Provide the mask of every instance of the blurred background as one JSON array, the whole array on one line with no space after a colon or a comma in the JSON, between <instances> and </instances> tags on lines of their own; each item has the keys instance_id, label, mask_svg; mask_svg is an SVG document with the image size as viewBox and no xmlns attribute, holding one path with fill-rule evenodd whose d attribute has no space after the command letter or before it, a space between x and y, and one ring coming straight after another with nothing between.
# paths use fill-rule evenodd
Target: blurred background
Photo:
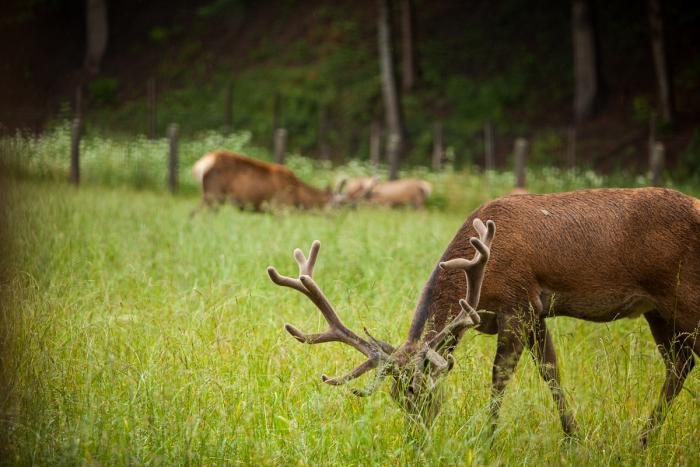
<instances>
[{"instance_id":1,"label":"blurred background","mask_svg":"<svg viewBox=\"0 0 700 467\"><path fill-rule=\"evenodd\" d=\"M271 160L275 129L286 129L285 151L336 165L353 160L383 162L394 160L398 166L510 168L514 138L523 137L529 141L528 166L587 167L603 173L618 171L645 173L654 143L664 143L666 163L676 179L700 179L700 3L692 0L606 1L474 1L370 0L366 1L234 0L12 0L3 4L1 21L0 130L4 136L47 134L52 131L68 135L72 118L81 117L82 135L135 142L165 138L169 124L176 123L182 140L208 135L210 140L192 151L210 150L223 144ZM129 160L135 165L144 149L137 147Z\"/></svg>"}]
</instances>

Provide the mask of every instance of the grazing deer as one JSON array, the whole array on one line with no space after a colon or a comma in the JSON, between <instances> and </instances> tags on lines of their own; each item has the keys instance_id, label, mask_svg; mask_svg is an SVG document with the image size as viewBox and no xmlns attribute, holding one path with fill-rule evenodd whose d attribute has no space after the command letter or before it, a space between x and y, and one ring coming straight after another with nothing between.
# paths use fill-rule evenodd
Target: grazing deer
<instances>
[{"instance_id":1,"label":"grazing deer","mask_svg":"<svg viewBox=\"0 0 700 467\"><path fill-rule=\"evenodd\" d=\"M283 277L271 266L267 272L274 283L296 289L308 297L320 310L330 326L325 333L307 335L287 323L286 330L301 343L344 342L365 355L368 359L345 376L321 378L330 385L341 385L375 368L378 374L365 390L352 390L357 395L370 395L388 375L394 378L392 394L405 409L430 424L441 402L434 385L454 367L453 350L470 327L487 334L498 334L493 368L490 407L494 429L504 392L524 348L528 348L553 395L565 434L575 434L578 428L561 387L554 346L544 319L556 316L567 316L598 322L645 316L666 366L666 377L659 399L640 436L643 444L662 421L667 407L679 392L700 350L697 334L700 317L700 201L672 190L655 188L605 189L544 195L519 195L493 200L474 210L450 243L423 288L406 340L398 349L368 334L366 339L346 328L312 277L321 243L314 241L308 259L298 249L293 253L299 265L299 278ZM498 238L494 241L496 223L499 227Z\"/></svg>"},{"instance_id":2,"label":"grazing deer","mask_svg":"<svg viewBox=\"0 0 700 467\"><path fill-rule=\"evenodd\" d=\"M406 179L382 182L376 177L360 177L348 181L344 185L341 181L339 192L342 191L342 195L339 195L342 202L356 203L360 201L365 201L372 204L394 207L403 206L410 206L416 209L425 208L425 203L432 191L432 185L426 181L414 179Z\"/></svg>"},{"instance_id":3,"label":"grazing deer","mask_svg":"<svg viewBox=\"0 0 700 467\"><path fill-rule=\"evenodd\" d=\"M322 208L332 201L332 193L330 189L320 190L304 183L290 170L282 165L264 162L224 150L220 150L206 154L193 165L192 172L202 185L203 199L201 207L208 206L229 201L243 208L250 206L256 211L260 211L265 203L306 208Z\"/></svg>"}]
</instances>

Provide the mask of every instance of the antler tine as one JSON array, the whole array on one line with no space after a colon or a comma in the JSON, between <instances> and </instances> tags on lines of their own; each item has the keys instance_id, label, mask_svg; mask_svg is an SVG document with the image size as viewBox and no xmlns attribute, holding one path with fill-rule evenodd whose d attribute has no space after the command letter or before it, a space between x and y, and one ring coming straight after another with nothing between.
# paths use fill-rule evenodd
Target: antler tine
<instances>
[{"instance_id":1,"label":"antler tine","mask_svg":"<svg viewBox=\"0 0 700 467\"><path fill-rule=\"evenodd\" d=\"M339 317L326 297L310 275L301 275L300 280L307 290L309 297L312 301L319 309L329 325L328 334L333 336L336 340L347 344L355 348L368 357L372 357L377 354L377 347L375 347L346 327Z\"/></svg>"},{"instance_id":2,"label":"antler tine","mask_svg":"<svg viewBox=\"0 0 700 467\"><path fill-rule=\"evenodd\" d=\"M300 276L304 275L313 276L313 271L320 247L320 240L315 240L312 244L310 249L308 261L304 255L302 251L298 248L294 250L294 256L299 266L299 274Z\"/></svg>"},{"instance_id":3,"label":"antler tine","mask_svg":"<svg viewBox=\"0 0 700 467\"><path fill-rule=\"evenodd\" d=\"M479 218L474 220L473 225L479 236L479 238L474 237L470 238L470 244L475 248L476 253L470 261L463 258L457 258L440 263L439 266L443 269L453 270L458 269L464 270L467 281L466 301L473 307L477 307L479 301L480 291L486 264L490 255L490 247L495 234L495 223L489 219L485 225Z\"/></svg>"},{"instance_id":4,"label":"antler tine","mask_svg":"<svg viewBox=\"0 0 700 467\"><path fill-rule=\"evenodd\" d=\"M364 389L354 388L352 390L353 394L359 397L367 397L374 393L381 385L385 379L392 371L392 366L386 363L377 373L374 378Z\"/></svg>"},{"instance_id":5,"label":"antler tine","mask_svg":"<svg viewBox=\"0 0 700 467\"><path fill-rule=\"evenodd\" d=\"M268 267L268 273L271 279L275 284L295 289L307 296L319 310L329 325L328 329L322 333L306 334L290 324L285 325L285 330L301 343L314 344L329 342L341 342L349 345L368 357L365 361L349 373L340 377L329 377L323 374L322 379L325 383L333 385L340 385L358 377L379 365L380 361L386 360L393 347L386 343L374 338L368 334L370 342L351 331L342 321L327 298L313 279L312 275L320 248L320 242L317 240L312 243L308 259L300 249L295 249L293 255L299 267L299 277L295 279L278 273L274 267Z\"/></svg>"},{"instance_id":6,"label":"antler tine","mask_svg":"<svg viewBox=\"0 0 700 467\"><path fill-rule=\"evenodd\" d=\"M301 292L308 296L308 292L299 279L295 279L290 277L281 275L277 271L273 266L269 266L267 269L268 274L270 278L275 284L286 287L292 288Z\"/></svg>"},{"instance_id":7,"label":"antler tine","mask_svg":"<svg viewBox=\"0 0 700 467\"><path fill-rule=\"evenodd\" d=\"M490 247L495 235L495 223L490 219L485 224L477 217L472 223L480 238L473 237L469 239L476 252L471 260L457 258L440 263L440 268L451 270L460 269L465 272L467 287L465 298L459 301L461 311L455 318L430 340L429 347L438 351L455 345L464 331L469 328L477 326L480 322L480 317L476 310L479 302L481 289L486 265L490 256Z\"/></svg>"},{"instance_id":8,"label":"antler tine","mask_svg":"<svg viewBox=\"0 0 700 467\"><path fill-rule=\"evenodd\" d=\"M428 345L438 352L444 348L456 345L458 338L465 330L480 325L481 319L476 311L465 299L460 299L459 303L461 308L460 313L436 335L431 339Z\"/></svg>"},{"instance_id":9,"label":"antler tine","mask_svg":"<svg viewBox=\"0 0 700 467\"><path fill-rule=\"evenodd\" d=\"M339 377L330 377L324 374L322 376L322 382L332 385L342 385L349 381L358 377L362 375L368 371L373 369L377 367L379 363L377 358L369 358L350 372L343 376Z\"/></svg>"}]
</instances>

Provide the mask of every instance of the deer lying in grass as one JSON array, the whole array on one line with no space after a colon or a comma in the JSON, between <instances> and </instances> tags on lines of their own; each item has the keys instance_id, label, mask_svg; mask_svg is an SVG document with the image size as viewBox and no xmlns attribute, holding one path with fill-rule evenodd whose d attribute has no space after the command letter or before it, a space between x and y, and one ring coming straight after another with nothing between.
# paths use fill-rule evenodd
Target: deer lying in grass
<instances>
[{"instance_id":1,"label":"deer lying in grass","mask_svg":"<svg viewBox=\"0 0 700 467\"><path fill-rule=\"evenodd\" d=\"M383 182L377 177L359 177L340 184L338 192L340 193L339 198L342 202L354 204L358 202L367 202L371 204L394 207L403 206L408 206L418 209L424 208L426 201L432 192L432 185L426 181L414 179L405 179Z\"/></svg>"},{"instance_id":2,"label":"deer lying in grass","mask_svg":"<svg viewBox=\"0 0 700 467\"><path fill-rule=\"evenodd\" d=\"M355 204L366 199L372 188L372 187L380 182L379 176L367 176L365 177L358 177L350 179L343 177L336 183L335 191L342 197L341 202L348 204Z\"/></svg>"},{"instance_id":3,"label":"deer lying in grass","mask_svg":"<svg viewBox=\"0 0 700 467\"><path fill-rule=\"evenodd\" d=\"M196 178L202 183L203 200L200 208L229 201L242 208L251 207L256 211L260 211L265 203L274 205L293 206L301 208L322 208L332 201L332 193L330 189L320 190L304 183L290 170L282 165L269 163L224 150L207 153L194 164L192 170Z\"/></svg>"},{"instance_id":4,"label":"deer lying in grass","mask_svg":"<svg viewBox=\"0 0 700 467\"><path fill-rule=\"evenodd\" d=\"M364 339L344 325L312 277L321 243L314 241L308 259L298 249L293 253L299 265L299 278L283 277L271 266L267 272L274 283L300 291L317 306L331 327L321 334L305 334L288 323L284 328L299 341L310 344L337 341L349 344L368 358L344 377L321 377L326 384L342 385L376 367L376 376L365 390L352 390L357 395L370 395L388 375L394 378L392 394L409 413L419 416L429 425L439 408L440 398L435 384L454 367L453 351L469 328L488 334L497 334L497 349L493 366L490 408L494 429L504 391L524 348L529 349L556 402L563 429L567 434L575 434L578 428L561 387L555 352L545 317L568 316L601 323L644 315L666 365L666 377L659 400L642 431L642 443L661 424L667 407L678 393L694 363L693 352L700 353L700 340L696 337L700 315L700 201L675 191L655 188L634 189L604 189L544 195L522 195L506 197L486 203L471 214L446 249L427 282L416 307L406 341L397 348L368 334ZM500 229L494 242L496 223Z\"/></svg>"}]
</instances>

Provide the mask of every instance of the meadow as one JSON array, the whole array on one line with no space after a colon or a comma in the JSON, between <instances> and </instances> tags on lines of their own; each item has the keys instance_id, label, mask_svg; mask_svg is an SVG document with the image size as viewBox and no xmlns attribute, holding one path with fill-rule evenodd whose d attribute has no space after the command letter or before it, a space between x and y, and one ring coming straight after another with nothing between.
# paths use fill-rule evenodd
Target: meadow
<instances>
[{"instance_id":1,"label":"meadow","mask_svg":"<svg viewBox=\"0 0 700 467\"><path fill-rule=\"evenodd\" d=\"M412 168L407 174L426 177L436 185L436 201L424 212L365 208L322 212L279 211L260 215L229 208L189 218L199 199L187 165L213 144L246 146L245 135L183 142L182 189L175 197L163 191L166 147L163 141L123 144L101 138L85 141L84 184L78 189L65 183L67 146L61 148L59 133L50 141L19 136L0 141L10 177L3 178L8 203L2 220L5 227L0 335L3 380L1 429L5 436L3 463L19 465L93 464L434 465L540 465L697 464L700 439L700 372L692 372L661 430L646 450L639 448L638 435L661 387L665 369L643 319L597 324L562 318L549 320L567 392L582 431L579 441L564 440L554 404L529 357L524 356L506 394L499 427L492 444L487 437L487 405L495 338L471 332L456 350L456 368L445 381L446 404L430 432L412 433L386 388L368 399L357 398L346 388L323 385L319 375L344 373L363 358L343 344L302 346L282 329L288 321L308 333L326 327L320 313L301 294L272 285L264 269L273 264L284 274L296 274L292 253L296 246L306 250L315 238L323 243L314 276L345 322L354 329L365 327L392 344L403 341L421 288L448 242L473 208L512 187L513 174L447 170L439 175ZM644 178L542 169L529 172L531 190L543 192L594 186L644 184ZM372 170L358 163L332 170L296 156L289 162L306 179L323 186L341 172L351 174ZM680 185L681 190L699 195L695 187Z\"/></svg>"}]
</instances>

